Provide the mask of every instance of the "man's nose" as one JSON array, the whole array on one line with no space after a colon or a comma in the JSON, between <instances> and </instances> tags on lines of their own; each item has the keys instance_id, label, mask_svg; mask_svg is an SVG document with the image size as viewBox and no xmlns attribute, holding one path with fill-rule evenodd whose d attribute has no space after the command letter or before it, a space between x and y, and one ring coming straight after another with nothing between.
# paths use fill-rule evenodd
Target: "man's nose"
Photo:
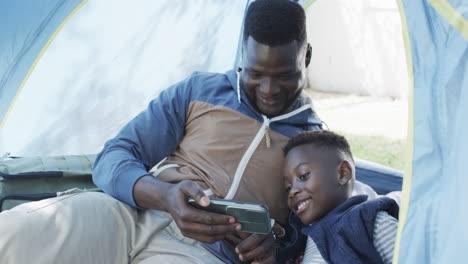
<instances>
[{"instance_id":1,"label":"man's nose","mask_svg":"<svg viewBox=\"0 0 468 264\"><path fill-rule=\"evenodd\" d=\"M261 93L267 96L273 96L277 94L279 90L277 84L277 82L273 79L275 78L268 77L264 77L261 83L261 88L260 86Z\"/></svg>"}]
</instances>

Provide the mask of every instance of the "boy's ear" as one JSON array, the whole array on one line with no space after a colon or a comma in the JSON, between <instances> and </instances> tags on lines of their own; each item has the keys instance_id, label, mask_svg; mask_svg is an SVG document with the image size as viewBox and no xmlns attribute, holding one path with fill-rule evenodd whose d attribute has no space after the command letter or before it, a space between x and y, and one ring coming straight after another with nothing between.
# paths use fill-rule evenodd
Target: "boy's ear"
<instances>
[{"instance_id":1,"label":"boy's ear","mask_svg":"<svg viewBox=\"0 0 468 264\"><path fill-rule=\"evenodd\" d=\"M347 184L352 178L352 169L351 165L348 161L344 160L343 160L339 166L339 175L338 182L340 186Z\"/></svg>"}]
</instances>

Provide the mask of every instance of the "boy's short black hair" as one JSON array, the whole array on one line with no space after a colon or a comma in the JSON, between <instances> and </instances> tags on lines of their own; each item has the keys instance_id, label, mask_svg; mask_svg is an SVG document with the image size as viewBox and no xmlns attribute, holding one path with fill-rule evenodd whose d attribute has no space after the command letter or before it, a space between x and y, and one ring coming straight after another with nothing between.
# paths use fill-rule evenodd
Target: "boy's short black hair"
<instances>
[{"instance_id":1,"label":"boy's short black hair","mask_svg":"<svg viewBox=\"0 0 468 264\"><path fill-rule=\"evenodd\" d=\"M298 3L288 0L255 0L249 7L247 11L244 24L243 41L246 41L250 35L257 42L270 46L274 46L287 44L294 40L301 44L306 40L306 18L304 9Z\"/></svg>"},{"instance_id":2,"label":"boy's short black hair","mask_svg":"<svg viewBox=\"0 0 468 264\"><path fill-rule=\"evenodd\" d=\"M321 147L335 149L341 152L346 155L352 160L353 160L352 152L348 143L346 139L342 136L331 131L325 130L320 130L316 131L306 131L296 135L289 139L287 144L283 149L285 157L289 151L298 146L308 144L312 144L318 147Z\"/></svg>"}]
</instances>

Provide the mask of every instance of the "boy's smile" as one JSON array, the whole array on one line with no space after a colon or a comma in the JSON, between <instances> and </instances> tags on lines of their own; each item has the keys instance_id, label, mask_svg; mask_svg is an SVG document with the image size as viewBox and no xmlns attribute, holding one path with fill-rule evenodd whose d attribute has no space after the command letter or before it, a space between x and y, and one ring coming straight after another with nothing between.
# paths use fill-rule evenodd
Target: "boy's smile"
<instances>
[{"instance_id":1,"label":"boy's smile","mask_svg":"<svg viewBox=\"0 0 468 264\"><path fill-rule=\"evenodd\" d=\"M284 171L286 183L286 190L288 193L288 206L301 220L305 224L309 224L320 219L336 207L347 199L347 195L346 188L342 187L348 182L342 180L342 176L340 175L343 162L338 151L321 147L317 147L313 144L304 144L296 147L290 150L286 157Z\"/></svg>"},{"instance_id":2,"label":"boy's smile","mask_svg":"<svg viewBox=\"0 0 468 264\"><path fill-rule=\"evenodd\" d=\"M309 201L310 203L311 199L305 199L307 200L300 201L296 203L296 214L300 215L302 213L307 210L307 209L309 205Z\"/></svg>"}]
</instances>

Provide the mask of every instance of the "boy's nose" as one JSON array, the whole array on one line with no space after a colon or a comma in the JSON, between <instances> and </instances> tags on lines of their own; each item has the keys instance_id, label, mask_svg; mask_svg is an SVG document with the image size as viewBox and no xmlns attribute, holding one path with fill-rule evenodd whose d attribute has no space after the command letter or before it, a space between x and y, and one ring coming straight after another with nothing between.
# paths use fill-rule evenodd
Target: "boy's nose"
<instances>
[{"instance_id":1,"label":"boy's nose","mask_svg":"<svg viewBox=\"0 0 468 264\"><path fill-rule=\"evenodd\" d=\"M295 186L291 186L291 188L289 192L289 198L292 199L300 192L300 189Z\"/></svg>"}]
</instances>

